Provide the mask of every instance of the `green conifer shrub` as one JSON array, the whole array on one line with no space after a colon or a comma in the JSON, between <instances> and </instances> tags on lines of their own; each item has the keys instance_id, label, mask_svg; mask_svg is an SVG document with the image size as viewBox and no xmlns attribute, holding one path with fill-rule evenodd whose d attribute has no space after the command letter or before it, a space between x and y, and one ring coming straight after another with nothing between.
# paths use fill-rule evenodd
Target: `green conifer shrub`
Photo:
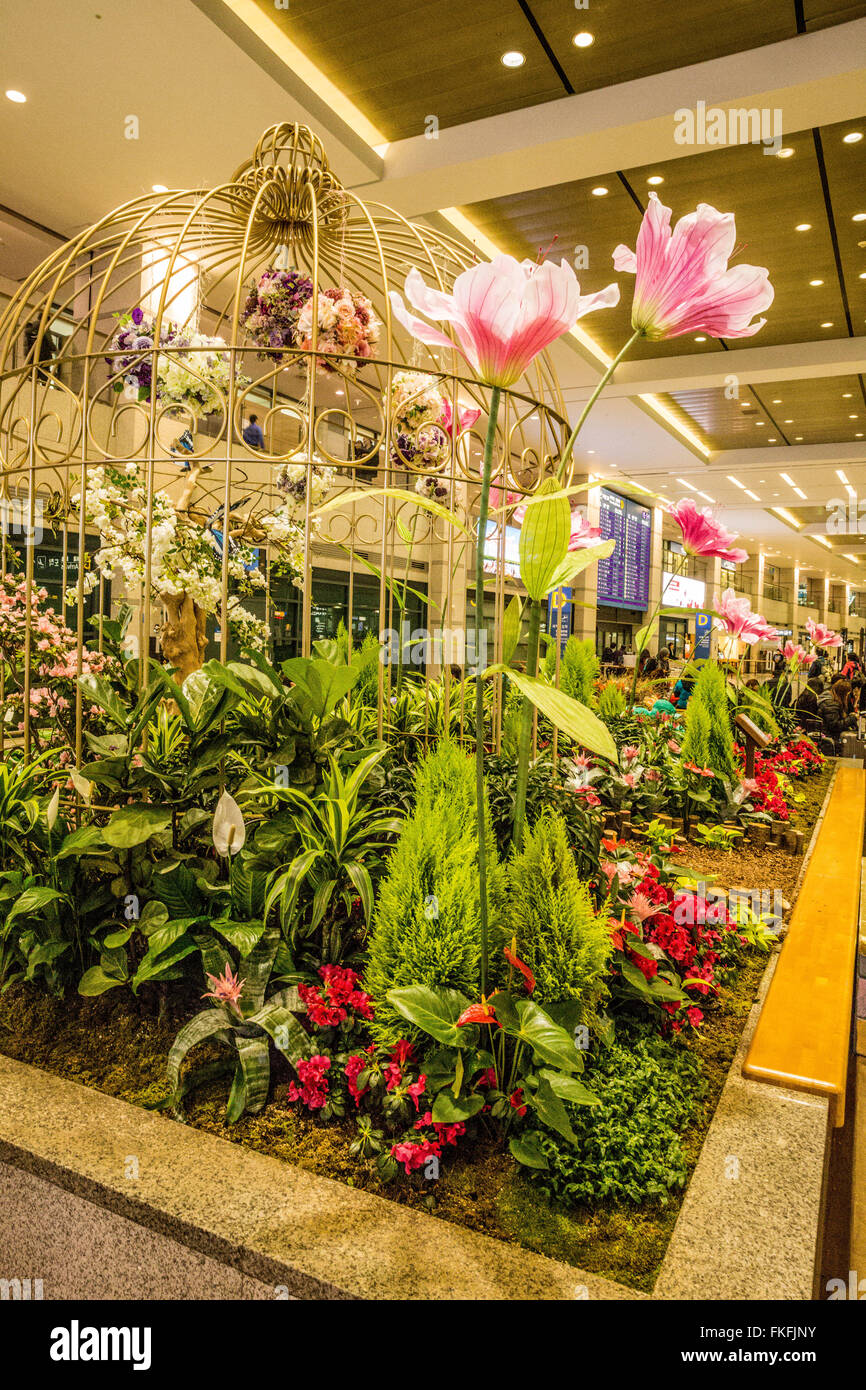
<instances>
[{"instance_id":1,"label":"green conifer shrub","mask_svg":"<svg viewBox=\"0 0 866 1390\"><path fill-rule=\"evenodd\" d=\"M415 810L405 822L379 888L363 985L375 1002L375 1018L370 1029L377 1044L392 1045L401 1037L421 1036L389 1005L386 996L391 989L418 983L460 990L471 999L478 999L480 984L479 892L475 816L475 772L473 760L454 744L444 740L417 766ZM504 876L498 857L488 810L486 805L490 968L494 979L502 979Z\"/></svg>"},{"instance_id":2,"label":"green conifer shrub","mask_svg":"<svg viewBox=\"0 0 866 1390\"><path fill-rule=\"evenodd\" d=\"M516 938L518 955L532 970L537 982L532 998L543 1007L571 1001L579 1007L578 1019L591 1022L606 991L606 976L612 947L607 916L595 912L588 884L580 879L562 816L546 810L525 833L523 848L508 864L508 935Z\"/></svg>"},{"instance_id":3,"label":"green conifer shrub","mask_svg":"<svg viewBox=\"0 0 866 1390\"><path fill-rule=\"evenodd\" d=\"M683 745L684 756L694 761L701 767L708 766L718 775L734 781L738 776L734 755L734 748L729 715L728 700L724 674L716 662L707 661L701 667L687 707L686 720L686 732ZM707 739L706 759L703 763L690 750L690 729L699 721L703 729L703 721L699 713L702 708L706 715Z\"/></svg>"}]
</instances>

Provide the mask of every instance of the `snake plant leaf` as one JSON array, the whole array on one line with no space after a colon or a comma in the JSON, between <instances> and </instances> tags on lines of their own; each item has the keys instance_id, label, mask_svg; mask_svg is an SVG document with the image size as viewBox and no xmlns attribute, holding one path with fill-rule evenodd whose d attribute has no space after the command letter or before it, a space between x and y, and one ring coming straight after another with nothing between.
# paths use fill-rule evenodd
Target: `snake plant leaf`
<instances>
[{"instance_id":1,"label":"snake plant leaf","mask_svg":"<svg viewBox=\"0 0 866 1390\"><path fill-rule=\"evenodd\" d=\"M264 1000L264 995L281 939L281 932L275 928L268 928L263 933L258 943L240 965L240 975L243 981L243 988L240 1002L244 1017L248 1018L262 1007Z\"/></svg>"},{"instance_id":2,"label":"snake plant leaf","mask_svg":"<svg viewBox=\"0 0 866 1390\"><path fill-rule=\"evenodd\" d=\"M535 497L528 500L520 533L519 550L521 579L530 599L543 600L554 586L553 577L567 556L571 525L571 515L568 500L560 491L553 479L545 479Z\"/></svg>"},{"instance_id":3,"label":"snake plant leaf","mask_svg":"<svg viewBox=\"0 0 866 1390\"><path fill-rule=\"evenodd\" d=\"M232 1029L225 1009L219 1005L202 1011L180 1029L169 1051L166 1068L167 1080L173 1094L177 1092L181 1065L191 1048L210 1037L219 1036L222 1041L230 1042L232 1037Z\"/></svg>"},{"instance_id":4,"label":"snake plant leaf","mask_svg":"<svg viewBox=\"0 0 866 1390\"><path fill-rule=\"evenodd\" d=\"M498 664L488 668L484 675L505 674L536 707L546 717L559 729L589 751L612 762L617 763L616 745L606 725L586 706L544 681Z\"/></svg>"},{"instance_id":5,"label":"snake plant leaf","mask_svg":"<svg viewBox=\"0 0 866 1390\"><path fill-rule=\"evenodd\" d=\"M233 855L239 852L245 842L246 830L243 816L235 800L228 792L224 791L218 802L214 813L212 835L214 845L220 855Z\"/></svg>"},{"instance_id":6,"label":"snake plant leaf","mask_svg":"<svg viewBox=\"0 0 866 1390\"><path fill-rule=\"evenodd\" d=\"M269 1043L267 1037L244 1037L235 1032L234 1039L238 1054L238 1065L227 1108L228 1123L235 1123L247 1111L254 1115L262 1110L266 1102L270 1085L270 1064ZM243 1080L238 1085L238 1073Z\"/></svg>"}]
</instances>

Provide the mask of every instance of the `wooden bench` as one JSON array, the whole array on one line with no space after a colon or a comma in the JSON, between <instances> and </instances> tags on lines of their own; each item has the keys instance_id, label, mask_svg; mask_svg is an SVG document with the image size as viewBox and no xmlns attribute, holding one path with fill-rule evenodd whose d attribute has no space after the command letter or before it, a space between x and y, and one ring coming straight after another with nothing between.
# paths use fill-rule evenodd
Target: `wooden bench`
<instances>
[{"instance_id":1,"label":"wooden bench","mask_svg":"<svg viewBox=\"0 0 866 1390\"><path fill-rule=\"evenodd\" d=\"M840 766L806 871L788 931L742 1070L745 1077L829 1097L832 1121L836 1127L843 1125L859 929L859 910L866 807L866 770L849 766Z\"/></svg>"}]
</instances>

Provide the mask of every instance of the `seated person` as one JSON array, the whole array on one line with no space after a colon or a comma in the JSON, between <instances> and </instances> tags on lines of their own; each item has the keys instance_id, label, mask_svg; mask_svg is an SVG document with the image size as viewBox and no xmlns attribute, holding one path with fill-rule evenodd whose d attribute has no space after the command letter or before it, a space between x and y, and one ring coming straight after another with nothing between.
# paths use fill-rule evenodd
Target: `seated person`
<instances>
[{"instance_id":1,"label":"seated person","mask_svg":"<svg viewBox=\"0 0 866 1390\"><path fill-rule=\"evenodd\" d=\"M823 692L823 681L821 675L810 672L807 683L796 700L796 710L800 713L815 717L818 717L818 705L820 697Z\"/></svg>"},{"instance_id":2,"label":"seated person","mask_svg":"<svg viewBox=\"0 0 866 1390\"><path fill-rule=\"evenodd\" d=\"M841 745L841 735L845 732L857 732L857 717L850 712L851 690L850 682L839 676L832 683L829 689L822 692L818 700L818 713L821 719L825 735L832 740L837 748Z\"/></svg>"}]
</instances>

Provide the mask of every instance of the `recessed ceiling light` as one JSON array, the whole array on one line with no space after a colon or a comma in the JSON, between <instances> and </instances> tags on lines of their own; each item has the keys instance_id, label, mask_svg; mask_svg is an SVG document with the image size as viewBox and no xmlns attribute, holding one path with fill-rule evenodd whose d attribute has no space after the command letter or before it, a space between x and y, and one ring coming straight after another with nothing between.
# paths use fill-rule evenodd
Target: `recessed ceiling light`
<instances>
[{"instance_id":1,"label":"recessed ceiling light","mask_svg":"<svg viewBox=\"0 0 866 1390\"><path fill-rule=\"evenodd\" d=\"M858 222L866 221L866 212L859 212L851 217L853 221Z\"/></svg>"},{"instance_id":2,"label":"recessed ceiling light","mask_svg":"<svg viewBox=\"0 0 866 1390\"><path fill-rule=\"evenodd\" d=\"M707 501L715 505L715 499L709 495L702 491L698 490L698 495L705 499Z\"/></svg>"},{"instance_id":3,"label":"recessed ceiling light","mask_svg":"<svg viewBox=\"0 0 866 1390\"><path fill-rule=\"evenodd\" d=\"M14 89L7 89L5 93L6 98L14 103L19 104L24 104L27 100L25 95L19 91Z\"/></svg>"},{"instance_id":4,"label":"recessed ceiling light","mask_svg":"<svg viewBox=\"0 0 866 1390\"><path fill-rule=\"evenodd\" d=\"M808 283L813 287L818 287L823 285L823 279L813 279Z\"/></svg>"},{"instance_id":5,"label":"recessed ceiling light","mask_svg":"<svg viewBox=\"0 0 866 1390\"><path fill-rule=\"evenodd\" d=\"M587 451L589 455L594 455L596 451L594 450L589 450Z\"/></svg>"},{"instance_id":6,"label":"recessed ceiling light","mask_svg":"<svg viewBox=\"0 0 866 1390\"><path fill-rule=\"evenodd\" d=\"M793 423L793 419L785 419L783 423L788 424Z\"/></svg>"},{"instance_id":7,"label":"recessed ceiling light","mask_svg":"<svg viewBox=\"0 0 866 1390\"><path fill-rule=\"evenodd\" d=\"M761 500L754 492L747 488L744 488L745 494L754 500L754 501L759 502Z\"/></svg>"},{"instance_id":8,"label":"recessed ceiling light","mask_svg":"<svg viewBox=\"0 0 866 1390\"><path fill-rule=\"evenodd\" d=\"M696 342L703 342L707 340L705 336L698 336L693 340Z\"/></svg>"},{"instance_id":9,"label":"recessed ceiling light","mask_svg":"<svg viewBox=\"0 0 866 1390\"><path fill-rule=\"evenodd\" d=\"M152 192L159 194L166 193L168 190L167 186L160 184L154 184L152 187Z\"/></svg>"},{"instance_id":10,"label":"recessed ceiling light","mask_svg":"<svg viewBox=\"0 0 866 1390\"><path fill-rule=\"evenodd\" d=\"M345 392L341 389L337 389L335 394L340 397L344 396Z\"/></svg>"},{"instance_id":11,"label":"recessed ceiling light","mask_svg":"<svg viewBox=\"0 0 866 1390\"><path fill-rule=\"evenodd\" d=\"M648 185L655 186L661 185L664 181L663 176L654 175L647 178Z\"/></svg>"},{"instance_id":12,"label":"recessed ceiling light","mask_svg":"<svg viewBox=\"0 0 866 1390\"><path fill-rule=\"evenodd\" d=\"M842 398L845 399L849 399L851 398L853 393L849 392L847 392L842 394Z\"/></svg>"},{"instance_id":13,"label":"recessed ceiling light","mask_svg":"<svg viewBox=\"0 0 866 1390\"><path fill-rule=\"evenodd\" d=\"M862 280L866 280L866 272L861 272L858 277Z\"/></svg>"},{"instance_id":14,"label":"recessed ceiling light","mask_svg":"<svg viewBox=\"0 0 866 1390\"><path fill-rule=\"evenodd\" d=\"M782 402L781 398L774 398L772 402L774 404L781 404Z\"/></svg>"},{"instance_id":15,"label":"recessed ceiling light","mask_svg":"<svg viewBox=\"0 0 866 1390\"><path fill-rule=\"evenodd\" d=\"M759 421L755 421L755 426L758 427L763 427L766 423L762 420L757 420Z\"/></svg>"},{"instance_id":16,"label":"recessed ceiling light","mask_svg":"<svg viewBox=\"0 0 866 1390\"><path fill-rule=\"evenodd\" d=\"M594 35L587 31L582 31L574 35L572 42L577 48L587 48L593 44L594 40Z\"/></svg>"},{"instance_id":17,"label":"recessed ceiling light","mask_svg":"<svg viewBox=\"0 0 866 1390\"><path fill-rule=\"evenodd\" d=\"M855 434L855 438L863 438L863 434L862 432L858 432Z\"/></svg>"},{"instance_id":18,"label":"recessed ceiling light","mask_svg":"<svg viewBox=\"0 0 866 1390\"><path fill-rule=\"evenodd\" d=\"M767 442L772 443L777 442L777 441L776 437L768 437L768 438Z\"/></svg>"},{"instance_id":19,"label":"recessed ceiling light","mask_svg":"<svg viewBox=\"0 0 866 1390\"><path fill-rule=\"evenodd\" d=\"M836 471L836 475L839 480L843 485L847 486L849 482L846 474L844 470L840 469Z\"/></svg>"},{"instance_id":20,"label":"recessed ceiling light","mask_svg":"<svg viewBox=\"0 0 866 1390\"><path fill-rule=\"evenodd\" d=\"M795 442L802 442L803 438L803 436L796 436L795 438Z\"/></svg>"},{"instance_id":21,"label":"recessed ceiling light","mask_svg":"<svg viewBox=\"0 0 866 1390\"><path fill-rule=\"evenodd\" d=\"M806 494L803 490L796 486L795 486L793 490L802 500L806 500Z\"/></svg>"},{"instance_id":22,"label":"recessed ceiling light","mask_svg":"<svg viewBox=\"0 0 866 1390\"><path fill-rule=\"evenodd\" d=\"M783 520L800 530L803 524L789 512L785 509L777 506L770 509Z\"/></svg>"},{"instance_id":23,"label":"recessed ceiling light","mask_svg":"<svg viewBox=\"0 0 866 1390\"><path fill-rule=\"evenodd\" d=\"M609 191L605 186L597 186L591 190L593 196L599 197L607 195Z\"/></svg>"},{"instance_id":24,"label":"recessed ceiling light","mask_svg":"<svg viewBox=\"0 0 866 1390\"><path fill-rule=\"evenodd\" d=\"M794 152L793 147L783 147L776 151L777 157L785 159L793 156Z\"/></svg>"},{"instance_id":25,"label":"recessed ceiling light","mask_svg":"<svg viewBox=\"0 0 866 1390\"><path fill-rule=\"evenodd\" d=\"M855 419L859 418L857 414L850 414L848 419Z\"/></svg>"},{"instance_id":26,"label":"recessed ceiling light","mask_svg":"<svg viewBox=\"0 0 866 1390\"><path fill-rule=\"evenodd\" d=\"M834 326L832 321L827 321L823 322L819 325L823 328L830 328Z\"/></svg>"},{"instance_id":27,"label":"recessed ceiling light","mask_svg":"<svg viewBox=\"0 0 866 1390\"><path fill-rule=\"evenodd\" d=\"M505 66L509 68L517 68L521 66L525 63L525 56L522 52L515 50L509 50L503 54L500 61Z\"/></svg>"},{"instance_id":28,"label":"recessed ceiling light","mask_svg":"<svg viewBox=\"0 0 866 1390\"><path fill-rule=\"evenodd\" d=\"M853 144L858 142L863 139L863 134L859 131L853 131L846 134L843 138L843 143Z\"/></svg>"},{"instance_id":29,"label":"recessed ceiling light","mask_svg":"<svg viewBox=\"0 0 866 1390\"><path fill-rule=\"evenodd\" d=\"M802 232L807 231L811 229L812 224L806 223L796 224L795 230Z\"/></svg>"}]
</instances>

